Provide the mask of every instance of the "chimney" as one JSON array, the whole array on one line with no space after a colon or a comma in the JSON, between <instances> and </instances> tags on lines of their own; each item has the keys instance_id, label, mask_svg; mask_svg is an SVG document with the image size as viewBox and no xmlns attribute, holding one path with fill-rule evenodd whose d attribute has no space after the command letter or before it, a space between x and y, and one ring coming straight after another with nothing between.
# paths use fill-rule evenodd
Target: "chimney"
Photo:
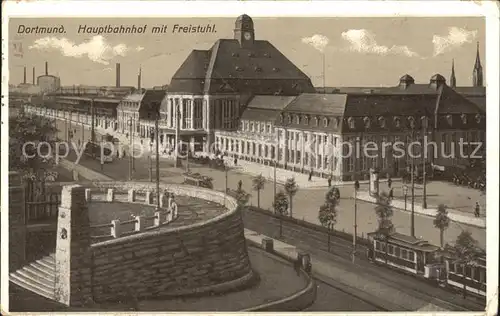
<instances>
[{"instance_id":1,"label":"chimney","mask_svg":"<svg viewBox=\"0 0 500 316\"><path fill-rule=\"evenodd\" d=\"M48 62L45 62L45 75L48 75Z\"/></svg>"},{"instance_id":2,"label":"chimney","mask_svg":"<svg viewBox=\"0 0 500 316\"><path fill-rule=\"evenodd\" d=\"M33 79L32 77L33 82L33 86L34 85L36 84L35 79L35 67L33 67L33 73L32 75Z\"/></svg>"},{"instance_id":3,"label":"chimney","mask_svg":"<svg viewBox=\"0 0 500 316\"><path fill-rule=\"evenodd\" d=\"M23 83L26 84L26 79L27 75L26 70L27 70L25 66L24 69L24 78Z\"/></svg>"},{"instance_id":4,"label":"chimney","mask_svg":"<svg viewBox=\"0 0 500 316\"><path fill-rule=\"evenodd\" d=\"M137 88L140 93L141 89L141 78L142 70L140 67L138 77L138 88Z\"/></svg>"},{"instance_id":5,"label":"chimney","mask_svg":"<svg viewBox=\"0 0 500 316\"><path fill-rule=\"evenodd\" d=\"M116 63L116 87L120 87L120 63Z\"/></svg>"}]
</instances>

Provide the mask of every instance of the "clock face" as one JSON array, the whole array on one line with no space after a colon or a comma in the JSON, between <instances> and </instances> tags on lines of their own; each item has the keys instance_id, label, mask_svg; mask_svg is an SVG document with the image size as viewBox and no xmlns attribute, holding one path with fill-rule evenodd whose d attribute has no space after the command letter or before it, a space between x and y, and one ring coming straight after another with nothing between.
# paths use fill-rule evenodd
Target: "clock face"
<instances>
[{"instance_id":1,"label":"clock face","mask_svg":"<svg viewBox=\"0 0 500 316\"><path fill-rule=\"evenodd\" d=\"M251 33L247 32L244 33L244 37L246 40L250 40L252 37Z\"/></svg>"}]
</instances>

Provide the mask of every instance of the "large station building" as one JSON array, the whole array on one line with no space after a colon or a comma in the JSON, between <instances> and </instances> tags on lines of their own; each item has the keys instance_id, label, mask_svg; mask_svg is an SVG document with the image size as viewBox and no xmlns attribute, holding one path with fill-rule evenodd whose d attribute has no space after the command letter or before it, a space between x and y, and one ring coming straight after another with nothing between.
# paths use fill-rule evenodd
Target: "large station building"
<instances>
[{"instance_id":1,"label":"large station building","mask_svg":"<svg viewBox=\"0 0 500 316\"><path fill-rule=\"evenodd\" d=\"M460 138L467 141L485 141L485 92L482 81L482 69L478 54L473 72L473 87L455 87L454 70L448 86L443 75L437 74L419 84L409 75L403 75L393 87L375 88L336 88L318 89L313 86L309 77L267 40L258 40L252 19L245 14L236 19L233 39L218 39L209 50L193 50L177 70L166 90L139 90L119 99L95 98L91 100L109 109L104 121L124 133L147 139L153 132L155 115L160 111L160 140L163 145L175 146L177 131L181 142L188 143L192 151L209 153L217 150L242 159L302 172L311 172L319 176L331 176L336 180L352 180L366 177L370 168L376 168L382 172L397 175L408 167L409 157L394 158L389 149L381 149L381 143L401 141L406 144L427 135L428 141L438 141L438 157L426 161L444 167L459 164L467 158L443 157L442 152L449 154ZM352 143L354 148L358 143L376 142L381 150L377 158L368 158L364 154L347 156L343 142Z\"/></svg>"}]
</instances>

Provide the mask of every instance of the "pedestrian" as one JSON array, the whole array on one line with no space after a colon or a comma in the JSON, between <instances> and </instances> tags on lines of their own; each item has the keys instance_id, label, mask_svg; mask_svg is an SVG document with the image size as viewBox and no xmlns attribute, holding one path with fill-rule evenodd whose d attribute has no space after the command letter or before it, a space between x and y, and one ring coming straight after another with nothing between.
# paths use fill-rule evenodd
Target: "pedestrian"
<instances>
[{"instance_id":1,"label":"pedestrian","mask_svg":"<svg viewBox=\"0 0 500 316\"><path fill-rule=\"evenodd\" d=\"M234 166L238 165L237 164L237 160L238 160L236 156L234 159Z\"/></svg>"},{"instance_id":2,"label":"pedestrian","mask_svg":"<svg viewBox=\"0 0 500 316\"><path fill-rule=\"evenodd\" d=\"M312 179L313 174L313 170L311 169L309 173L308 181L311 181Z\"/></svg>"},{"instance_id":3,"label":"pedestrian","mask_svg":"<svg viewBox=\"0 0 500 316\"><path fill-rule=\"evenodd\" d=\"M475 217L480 217L480 206L478 202L476 202L475 209Z\"/></svg>"},{"instance_id":4,"label":"pedestrian","mask_svg":"<svg viewBox=\"0 0 500 316\"><path fill-rule=\"evenodd\" d=\"M393 188L390 188L389 194L389 198L392 199L393 199L393 195L394 197L393 192Z\"/></svg>"},{"instance_id":5,"label":"pedestrian","mask_svg":"<svg viewBox=\"0 0 500 316\"><path fill-rule=\"evenodd\" d=\"M328 181L328 187L331 187L332 180L332 176L329 176Z\"/></svg>"},{"instance_id":6,"label":"pedestrian","mask_svg":"<svg viewBox=\"0 0 500 316\"><path fill-rule=\"evenodd\" d=\"M238 190L241 191L242 189L242 180L239 180L238 185Z\"/></svg>"}]
</instances>

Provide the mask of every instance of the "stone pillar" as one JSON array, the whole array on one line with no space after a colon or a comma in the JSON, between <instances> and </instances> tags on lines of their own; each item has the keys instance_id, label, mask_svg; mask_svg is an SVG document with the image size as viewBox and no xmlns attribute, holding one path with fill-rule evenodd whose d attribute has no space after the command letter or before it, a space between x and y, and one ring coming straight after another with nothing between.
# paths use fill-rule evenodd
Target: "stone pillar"
<instances>
[{"instance_id":1,"label":"stone pillar","mask_svg":"<svg viewBox=\"0 0 500 316\"><path fill-rule=\"evenodd\" d=\"M55 260L56 265L55 276L55 300L67 306L81 306L86 304L92 297L91 288L91 278L90 227L88 210L85 199L85 188L80 185L76 184L62 187L61 204L59 208L56 243Z\"/></svg>"},{"instance_id":2,"label":"stone pillar","mask_svg":"<svg viewBox=\"0 0 500 316\"><path fill-rule=\"evenodd\" d=\"M9 250L9 271L11 272L21 268L24 266L26 258L26 226L25 222L26 218L25 209L25 187L24 187L19 173L15 172L9 172Z\"/></svg>"}]
</instances>

